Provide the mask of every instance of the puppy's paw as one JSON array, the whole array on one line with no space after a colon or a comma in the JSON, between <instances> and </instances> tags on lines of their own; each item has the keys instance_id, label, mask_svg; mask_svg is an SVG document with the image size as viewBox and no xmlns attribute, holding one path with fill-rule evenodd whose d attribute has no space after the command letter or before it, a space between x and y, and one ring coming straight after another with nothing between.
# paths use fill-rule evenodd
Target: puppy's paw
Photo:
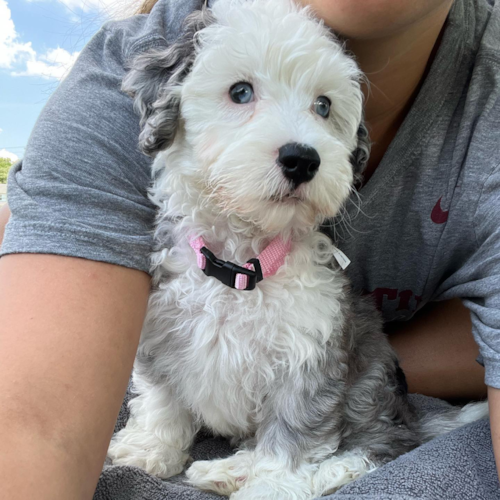
<instances>
[{"instance_id":1,"label":"puppy's paw","mask_svg":"<svg viewBox=\"0 0 500 500\"><path fill-rule=\"evenodd\" d=\"M336 456L334 456L321 463L313 478L314 491L317 497L336 492L339 488L376 469L377 465L368 458L367 454L360 450L352 450Z\"/></svg>"},{"instance_id":2,"label":"puppy's paw","mask_svg":"<svg viewBox=\"0 0 500 500\"><path fill-rule=\"evenodd\" d=\"M292 470L287 462L278 460L276 457L269 457L262 456L258 457L254 457L254 465L252 469L252 474L245 483L238 491L231 495L231 500L310 500L314 498L312 484L312 477L317 467L314 464L304 463L300 465Z\"/></svg>"},{"instance_id":3,"label":"puppy's paw","mask_svg":"<svg viewBox=\"0 0 500 500\"><path fill-rule=\"evenodd\" d=\"M198 461L193 463L186 473L189 483L200 489L214 492L218 494L228 496L242 487L248 480L252 465L251 452L242 451L229 458L209 461Z\"/></svg>"},{"instance_id":4,"label":"puppy's paw","mask_svg":"<svg viewBox=\"0 0 500 500\"><path fill-rule=\"evenodd\" d=\"M230 500L310 500L314 498L310 487L305 484L299 482L295 482L288 484L285 482L281 482L274 477L255 477L247 482L244 486L236 492L231 495Z\"/></svg>"},{"instance_id":5,"label":"puppy's paw","mask_svg":"<svg viewBox=\"0 0 500 500\"><path fill-rule=\"evenodd\" d=\"M182 472L185 464L189 458L188 454L173 447L169 446L162 442L153 434L141 429L127 427L115 435L111 441L108 451L108 456L112 461L113 465L119 465L134 466L142 469L152 475L165 479L178 474Z\"/></svg>"}]
</instances>

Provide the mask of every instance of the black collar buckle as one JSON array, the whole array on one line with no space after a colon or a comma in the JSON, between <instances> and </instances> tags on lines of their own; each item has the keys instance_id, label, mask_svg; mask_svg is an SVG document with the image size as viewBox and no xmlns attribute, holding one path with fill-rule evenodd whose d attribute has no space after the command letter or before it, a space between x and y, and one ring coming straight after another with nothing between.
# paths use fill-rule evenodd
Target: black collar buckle
<instances>
[{"instance_id":1,"label":"black collar buckle","mask_svg":"<svg viewBox=\"0 0 500 500\"><path fill-rule=\"evenodd\" d=\"M255 289L256 283L260 282L263 278L263 276L260 261L256 258L249 260L248 263L252 264L255 270L247 269L231 262L219 259L209 250L205 247L201 247L200 252L206 257L206 263L204 271L205 275L214 277L227 286L234 289L237 274L242 274L248 277L247 287L243 290L251 290Z\"/></svg>"}]
</instances>

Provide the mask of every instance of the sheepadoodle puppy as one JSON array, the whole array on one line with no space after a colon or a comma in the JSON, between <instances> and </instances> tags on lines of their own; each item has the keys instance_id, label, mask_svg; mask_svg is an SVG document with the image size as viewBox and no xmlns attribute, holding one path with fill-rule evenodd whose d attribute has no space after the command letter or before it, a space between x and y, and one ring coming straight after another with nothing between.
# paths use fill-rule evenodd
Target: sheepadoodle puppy
<instances>
[{"instance_id":1,"label":"sheepadoodle puppy","mask_svg":"<svg viewBox=\"0 0 500 500\"><path fill-rule=\"evenodd\" d=\"M108 453L115 464L137 466L163 479L183 472L194 437L202 425L238 444L240 450L230 458L192 463L187 471L188 480L199 488L240 499L309 499L331 492L439 434L481 416L482 408L442 415L426 422L419 421L407 400L405 378L383 333L381 322L370 301L353 295L335 258L336 248L318 228L325 219L335 217L350 193L355 176L361 171L368 156L367 134L362 122L361 72L329 30L306 9L289 0L218 0L211 9L205 8L187 17L180 39L170 48L139 56L124 82L124 89L133 96L143 127L139 144L147 154L156 156L151 197L158 208L155 251L152 262L155 283L135 365L132 383L138 396L130 402L131 417L126 427L113 438Z\"/></svg>"}]
</instances>

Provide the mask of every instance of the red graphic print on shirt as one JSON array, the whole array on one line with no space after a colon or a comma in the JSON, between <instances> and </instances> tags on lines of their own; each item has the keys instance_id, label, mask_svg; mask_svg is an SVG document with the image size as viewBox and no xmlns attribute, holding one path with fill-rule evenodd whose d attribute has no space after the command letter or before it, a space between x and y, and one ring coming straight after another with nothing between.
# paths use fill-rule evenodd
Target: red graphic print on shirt
<instances>
[{"instance_id":1,"label":"red graphic print on shirt","mask_svg":"<svg viewBox=\"0 0 500 500\"><path fill-rule=\"evenodd\" d=\"M441 224L445 223L448 219L449 211L445 211L441 208L441 204L442 196L437 202L433 209L431 213L431 220L436 224Z\"/></svg>"}]
</instances>

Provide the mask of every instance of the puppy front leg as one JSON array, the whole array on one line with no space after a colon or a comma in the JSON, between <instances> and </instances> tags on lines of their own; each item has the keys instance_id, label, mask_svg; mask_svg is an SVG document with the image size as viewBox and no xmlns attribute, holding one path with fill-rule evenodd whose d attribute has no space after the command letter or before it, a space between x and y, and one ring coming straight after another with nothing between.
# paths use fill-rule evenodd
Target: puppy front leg
<instances>
[{"instance_id":1,"label":"puppy front leg","mask_svg":"<svg viewBox=\"0 0 500 500\"><path fill-rule=\"evenodd\" d=\"M256 435L257 443L252 459L252 467L244 484L239 491L231 496L231 500L255 500L260 499L287 500L308 500L314 498L314 475L318 468L318 464L337 450L340 440L339 427L341 416L337 408L342 398L343 385L319 374L312 380L305 373L304 376L291 379L266 400L265 417Z\"/></svg>"},{"instance_id":2,"label":"puppy front leg","mask_svg":"<svg viewBox=\"0 0 500 500\"><path fill-rule=\"evenodd\" d=\"M240 451L229 458L211 461L195 462L186 473L190 482L200 488L225 495L231 495L231 500L311 500L314 496L314 475L318 468L318 463L336 451L340 440L339 425L341 416L337 408L342 398L343 384L338 380L319 372L312 377L309 370L300 376L292 377L266 396L263 409L263 417L256 435L256 443L255 448Z\"/></svg>"},{"instance_id":3,"label":"puppy front leg","mask_svg":"<svg viewBox=\"0 0 500 500\"><path fill-rule=\"evenodd\" d=\"M131 416L125 427L113 437L108 450L108 455L112 460L114 465L129 465L138 467L153 475L163 478L167 478L180 473L189 457L189 451L195 435L198 430L189 411L182 406L169 387L148 384L135 378L134 382L141 394L130 401Z\"/></svg>"}]
</instances>

